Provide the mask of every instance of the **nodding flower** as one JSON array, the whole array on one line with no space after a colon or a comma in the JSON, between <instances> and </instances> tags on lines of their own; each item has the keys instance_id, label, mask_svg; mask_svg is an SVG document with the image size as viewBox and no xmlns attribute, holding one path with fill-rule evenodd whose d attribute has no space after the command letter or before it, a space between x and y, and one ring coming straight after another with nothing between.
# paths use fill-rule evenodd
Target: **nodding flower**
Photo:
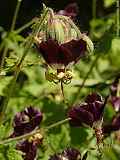
<instances>
[{"instance_id":1,"label":"nodding flower","mask_svg":"<svg viewBox=\"0 0 120 160\"><path fill-rule=\"evenodd\" d=\"M68 112L68 117L72 119L70 119L70 124L71 126L75 126L78 127L83 125L84 124L89 125L87 126L93 127L95 123L101 120L103 115L104 106L104 102L102 98L99 94L95 93L91 93L93 94L88 95L85 100L85 103L78 105L73 106Z\"/></svg>"},{"instance_id":2,"label":"nodding flower","mask_svg":"<svg viewBox=\"0 0 120 160\"><path fill-rule=\"evenodd\" d=\"M56 69L64 69L70 64L72 64L78 62L80 58L81 58L87 55L87 53L92 52L94 47L93 48L93 44L89 37L86 35L81 33L79 29L75 24L69 17L61 15L55 14L54 13L52 9L50 9L48 16L44 25L44 29L40 32L37 35L34 39L35 39L35 43L36 45L38 50L45 60L48 65Z\"/></svg>"}]
</instances>

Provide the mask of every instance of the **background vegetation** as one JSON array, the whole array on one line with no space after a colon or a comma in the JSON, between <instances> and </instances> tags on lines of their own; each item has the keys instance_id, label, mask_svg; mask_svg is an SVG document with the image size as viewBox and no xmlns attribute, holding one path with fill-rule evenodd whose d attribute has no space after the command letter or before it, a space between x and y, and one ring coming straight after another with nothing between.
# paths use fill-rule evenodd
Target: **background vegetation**
<instances>
[{"instance_id":1,"label":"background vegetation","mask_svg":"<svg viewBox=\"0 0 120 160\"><path fill-rule=\"evenodd\" d=\"M80 28L82 32L87 32L93 41L95 48L94 53L83 59L73 67L74 78L69 85L64 85L64 92L68 105L64 104L62 98L60 87L60 85L48 82L45 78L43 62L44 62L37 52L34 45L30 48L29 52L25 58L23 63L19 71L19 74L16 80L16 65L21 58L25 50L22 44L26 42L27 38L32 30L30 24L36 20L32 17L40 17L42 6L42 2L29 0L17 1L14 0L10 1L1 1L0 10L0 31L1 35L0 52L1 61L0 64L0 101L1 109L5 105L4 113L4 117L0 126L0 137L1 141L11 135L12 131L12 125L14 116L17 112L21 111L26 107L30 105L40 109L44 114L44 118L41 125L40 123L41 128L62 120L66 118L66 112L68 109L75 101L80 102L84 101L84 99L91 91L99 92L104 97L110 94L110 85L119 74L120 72L120 49L119 26L120 28L119 19L119 8L116 8L116 0L92 0L86 1L80 0L76 1L79 7L79 13L76 20L76 23ZM50 155L61 151L68 146L71 146L79 149L83 155L88 150L88 160L96 160L97 156L95 148L96 144L96 140L91 129L83 127L77 128L71 128L68 123L51 129L47 135L45 135L44 145L39 147L38 156L38 160L40 159L47 160ZM103 160L120 160L120 139L116 138L115 132L105 139L105 144ZM15 149L16 142L12 142L8 144L0 144L0 160L22 160L21 153L16 150ZM69 3L74 1L44 0L44 3L56 11L64 8ZM107 103L105 110L104 117L108 123L111 120L115 112L111 104ZM20 6L20 10L17 17L16 26L14 23L15 17L12 19L16 4ZM20 27L27 23L29 26L24 28ZM7 97L7 103L8 104L3 104L6 97ZM13 20L12 26L11 28L11 23ZM11 89L14 84L13 90ZM16 81L16 83L12 83Z\"/></svg>"}]
</instances>

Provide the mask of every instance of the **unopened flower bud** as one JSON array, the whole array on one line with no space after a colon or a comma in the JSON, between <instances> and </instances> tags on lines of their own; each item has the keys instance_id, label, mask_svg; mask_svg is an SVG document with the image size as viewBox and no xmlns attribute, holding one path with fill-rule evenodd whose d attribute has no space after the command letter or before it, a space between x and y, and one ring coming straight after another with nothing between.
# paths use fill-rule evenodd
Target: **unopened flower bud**
<instances>
[{"instance_id":1,"label":"unopened flower bud","mask_svg":"<svg viewBox=\"0 0 120 160\"><path fill-rule=\"evenodd\" d=\"M76 40L79 39L79 38L81 34L80 30L78 28L70 18L66 16L55 14L54 13L52 9L50 9L48 15L45 25L45 27L42 32L38 34L35 38L36 43L43 41L46 41L48 39L56 40L59 44L62 44L72 40L72 39Z\"/></svg>"}]
</instances>

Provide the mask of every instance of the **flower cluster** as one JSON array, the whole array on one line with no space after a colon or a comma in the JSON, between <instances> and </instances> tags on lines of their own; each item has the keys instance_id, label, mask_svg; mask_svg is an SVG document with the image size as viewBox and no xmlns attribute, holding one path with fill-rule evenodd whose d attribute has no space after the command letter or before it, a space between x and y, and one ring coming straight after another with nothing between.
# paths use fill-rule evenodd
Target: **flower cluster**
<instances>
[{"instance_id":1,"label":"flower cluster","mask_svg":"<svg viewBox=\"0 0 120 160\"><path fill-rule=\"evenodd\" d=\"M102 118L104 107L104 102L102 98L99 94L95 93L91 93L93 94L88 95L85 100L85 103L78 105L72 107L68 112L68 116L70 119L70 125L73 126L81 126L83 124L89 125L91 128L98 120L99 122Z\"/></svg>"},{"instance_id":2,"label":"flower cluster","mask_svg":"<svg viewBox=\"0 0 120 160\"><path fill-rule=\"evenodd\" d=\"M14 131L12 135L9 137L14 137L23 135L32 131L37 127L39 126L42 120L42 116L43 117L41 112L34 108L30 106L31 107L26 108L24 111L20 112L17 113L14 118L13 125ZM17 149L22 151L24 153L23 158L26 160L34 160L36 156L37 148L38 145L42 143L42 140L43 138L41 134L36 133L36 134L25 140L20 142L21 143L18 143L16 147Z\"/></svg>"},{"instance_id":3,"label":"flower cluster","mask_svg":"<svg viewBox=\"0 0 120 160\"><path fill-rule=\"evenodd\" d=\"M69 148L65 149L62 153L58 153L53 155L48 159L51 160L64 160L62 159L69 160L81 160L81 155L79 151L77 149L73 148Z\"/></svg>"}]
</instances>

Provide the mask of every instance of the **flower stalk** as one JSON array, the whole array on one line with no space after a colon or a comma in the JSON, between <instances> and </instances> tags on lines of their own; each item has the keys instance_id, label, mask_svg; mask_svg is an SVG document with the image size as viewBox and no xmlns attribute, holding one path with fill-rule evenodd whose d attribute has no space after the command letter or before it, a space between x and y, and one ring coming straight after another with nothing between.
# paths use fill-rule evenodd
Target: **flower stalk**
<instances>
[{"instance_id":1,"label":"flower stalk","mask_svg":"<svg viewBox=\"0 0 120 160\"><path fill-rule=\"evenodd\" d=\"M22 0L17 0L17 4L15 10L12 22L10 30L10 32L14 31L17 18L18 14L21 4ZM8 50L8 47L5 46L2 57L0 67L0 72L1 72L4 66L5 58L7 54ZM9 37L9 34L8 35Z\"/></svg>"},{"instance_id":2,"label":"flower stalk","mask_svg":"<svg viewBox=\"0 0 120 160\"><path fill-rule=\"evenodd\" d=\"M13 79L12 79L10 87L8 91L8 95L7 93L6 98L4 101L2 106L1 107L0 120L1 122L4 116L5 116L5 112L6 112L9 100L14 90L16 83L16 81L18 77L19 73L21 69L22 64L25 58L28 53L28 52L32 45L34 41L34 37L38 34L41 29L42 26L45 20L46 16L48 12L48 9L46 9L43 14L40 21L39 22L33 31L33 32L28 40L28 42L26 44L25 49L23 55L16 66L16 68Z\"/></svg>"},{"instance_id":3,"label":"flower stalk","mask_svg":"<svg viewBox=\"0 0 120 160\"><path fill-rule=\"evenodd\" d=\"M117 17L116 22L117 27L116 32L116 36L119 37L120 31L120 1L118 0L116 0L116 19Z\"/></svg>"},{"instance_id":4,"label":"flower stalk","mask_svg":"<svg viewBox=\"0 0 120 160\"><path fill-rule=\"evenodd\" d=\"M13 18L10 31L13 31L15 28L15 26L17 18L21 4L22 0L17 0L17 4L16 7Z\"/></svg>"},{"instance_id":5,"label":"flower stalk","mask_svg":"<svg viewBox=\"0 0 120 160\"><path fill-rule=\"evenodd\" d=\"M41 129L36 129L38 130L33 130L32 132L25 134L21 136L18 136L14 138L9 138L2 141L0 141L0 144L6 144L10 143L14 141L23 140L21 139L26 139L37 134L41 134ZM61 125L69 121L71 118L67 118L67 119L62 120L55 123L45 128L44 131L47 132L51 129Z\"/></svg>"},{"instance_id":6,"label":"flower stalk","mask_svg":"<svg viewBox=\"0 0 120 160\"><path fill-rule=\"evenodd\" d=\"M96 19L96 0L93 0L92 3L92 18L95 19Z\"/></svg>"},{"instance_id":7,"label":"flower stalk","mask_svg":"<svg viewBox=\"0 0 120 160\"><path fill-rule=\"evenodd\" d=\"M79 99L79 96L81 91L85 84L85 83L93 69L97 62L100 56L100 54L98 54L93 62L90 67L87 73L86 74L86 75L83 80L81 85L78 90L75 96L75 99L72 105L75 105Z\"/></svg>"}]
</instances>

